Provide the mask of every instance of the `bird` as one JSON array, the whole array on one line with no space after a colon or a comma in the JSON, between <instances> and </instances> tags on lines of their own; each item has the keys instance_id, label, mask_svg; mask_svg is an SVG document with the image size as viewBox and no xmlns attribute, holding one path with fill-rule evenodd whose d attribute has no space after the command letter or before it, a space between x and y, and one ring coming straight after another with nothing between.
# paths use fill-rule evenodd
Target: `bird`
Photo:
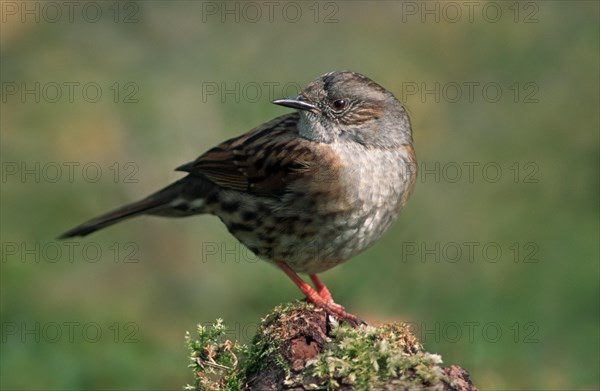
<instances>
[{"instance_id":1,"label":"bird","mask_svg":"<svg viewBox=\"0 0 600 391\"><path fill-rule=\"evenodd\" d=\"M396 220L414 189L417 175L417 163L413 143L411 122L405 107L392 93L362 74L350 71L333 71L318 77L303 88L297 96L274 100L274 104L296 110L258 126L246 133L223 142L207 151L195 160L175 168L187 175L147 197L92 219L62 234L60 239L83 236L130 218L142 215L181 217L202 214L216 215L235 238L260 258L277 266L294 282L310 302L336 317L352 321L361 321L335 302L329 290L317 275L350 259L373 245ZM299 273L308 275L314 287L300 277Z\"/></svg>"}]
</instances>

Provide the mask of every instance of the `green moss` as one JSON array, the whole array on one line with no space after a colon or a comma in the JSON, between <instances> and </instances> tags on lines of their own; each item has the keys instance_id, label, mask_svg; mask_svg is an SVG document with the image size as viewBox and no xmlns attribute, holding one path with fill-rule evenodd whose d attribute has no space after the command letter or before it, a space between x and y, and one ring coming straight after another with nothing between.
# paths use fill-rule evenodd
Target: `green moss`
<instances>
[{"instance_id":1,"label":"green moss","mask_svg":"<svg viewBox=\"0 0 600 391\"><path fill-rule=\"evenodd\" d=\"M300 369L292 370L283 347L300 327L294 326L305 322L312 315L322 311L302 302L279 306L264 319L249 348L224 338L226 328L221 320L209 327L199 326L197 330L198 338L193 340L188 333L186 341L191 353L190 364L195 376L194 386L186 385L185 390L239 390L265 376L274 376L288 387L302 387L306 389L319 389L334 390L346 385L358 390L377 389L393 390L416 389L441 390L449 380L440 366L442 361L439 355L424 352L420 343L410 332L409 327L403 324L393 324L376 327L370 326L351 327L345 324L341 325L330 318L327 335L321 342L320 353L313 359L306 362Z\"/></svg>"},{"instance_id":2,"label":"green moss","mask_svg":"<svg viewBox=\"0 0 600 391\"><path fill-rule=\"evenodd\" d=\"M239 390L243 388L246 379L250 379L269 365L275 364L289 375L290 371L288 364L279 352L283 336L282 336L278 327L283 317L288 316L293 309L308 308L308 304L303 303L293 304L289 303L275 308L267 317L263 319L259 330L252 340L250 347L224 339L227 328L220 319L209 327L198 325L197 331L198 339L192 339L188 331L185 337L187 346L190 351L190 364L187 366L193 369L195 380L194 385L185 385L184 390L212 391L217 390Z\"/></svg>"},{"instance_id":3,"label":"green moss","mask_svg":"<svg viewBox=\"0 0 600 391\"><path fill-rule=\"evenodd\" d=\"M410 332L407 325L399 324L394 324L377 327L367 326L361 326L355 329L345 325L334 325L331 332L332 340L319 357L310 364L313 375L317 378L324 380L327 389L338 389L341 384L352 385L354 389L418 389L424 386L433 389L442 389L446 376L439 365L442 361L440 356L420 351L423 347Z\"/></svg>"},{"instance_id":4,"label":"green moss","mask_svg":"<svg viewBox=\"0 0 600 391\"><path fill-rule=\"evenodd\" d=\"M242 389L240 358L247 355L247 347L223 338L227 329L222 320L218 318L217 322L208 327L201 325L197 326L197 339L193 339L187 331L185 338L190 353L190 363L188 367L193 369L195 380L193 385L186 385L183 390L220 390L233 391Z\"/></svg>"}]
</instances>

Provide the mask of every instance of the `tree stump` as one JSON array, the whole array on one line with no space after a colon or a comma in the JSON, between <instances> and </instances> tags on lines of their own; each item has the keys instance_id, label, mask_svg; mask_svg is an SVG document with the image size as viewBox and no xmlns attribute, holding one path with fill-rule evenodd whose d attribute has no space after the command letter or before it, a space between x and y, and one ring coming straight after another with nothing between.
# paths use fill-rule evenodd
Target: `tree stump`
<instances>
[{"instance_id":1,"label":"tree stump","mask_svg":"<svg viewBox=\"0 0 600 391\"><path fill-rule=\"evenodd\" d=\"M340 324L323 310L305 302L299 302L277 307L263 319L261 325L250 346L241 345L224 338L226 328L220 320L210 328L198 326L198 339L194 339L188 334L186 339L191 352L191 365L195 378L194 385L184 387L189 390L421 390L477 390L470 380L468 372L457 366L441 367L442 361L440 355L424 352L420 343L405 324L390 324L379 326Z\"/></svg>"}]
</instances>

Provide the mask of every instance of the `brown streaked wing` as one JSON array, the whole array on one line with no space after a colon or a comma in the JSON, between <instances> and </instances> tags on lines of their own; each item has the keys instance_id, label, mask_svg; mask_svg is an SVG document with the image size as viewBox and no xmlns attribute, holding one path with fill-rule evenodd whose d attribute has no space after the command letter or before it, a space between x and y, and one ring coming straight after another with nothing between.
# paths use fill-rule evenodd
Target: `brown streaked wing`
<instances>
[{"instance_id":1,"label":"brown streaked wing","mask_svg":"<svg viewBox=\"0 0 600 391\"><path fill-rule=\"evenodd\" d=\"M181 166L177 170L205 176L220 186L225 188L259 194L278 196L284 193L288 185L300 176L315 167L316 157L308 145L311 142L298 137L296 127L299 117L297 113L293 113L276 118L241 136L226 141L208 151L193 162Z\"/></svg>"}]
</instances>

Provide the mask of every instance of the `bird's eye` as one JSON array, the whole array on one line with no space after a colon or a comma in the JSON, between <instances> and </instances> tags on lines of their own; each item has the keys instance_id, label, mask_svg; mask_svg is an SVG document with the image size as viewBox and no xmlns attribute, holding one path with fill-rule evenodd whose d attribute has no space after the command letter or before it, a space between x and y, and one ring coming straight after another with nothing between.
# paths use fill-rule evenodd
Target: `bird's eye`
<instances>
[{"instance_id":1,"label":"bird's eye","mask_svg":"<svg viewBox=\"0 0 600 391\"><path fill-rule=\"evenodd\" d=\"M346 100L342 99L337 99L339 100L335 100L332 104L332 108L337 111L339 111L345 108L346 104Z\"/></svg>"}]
</instances>

